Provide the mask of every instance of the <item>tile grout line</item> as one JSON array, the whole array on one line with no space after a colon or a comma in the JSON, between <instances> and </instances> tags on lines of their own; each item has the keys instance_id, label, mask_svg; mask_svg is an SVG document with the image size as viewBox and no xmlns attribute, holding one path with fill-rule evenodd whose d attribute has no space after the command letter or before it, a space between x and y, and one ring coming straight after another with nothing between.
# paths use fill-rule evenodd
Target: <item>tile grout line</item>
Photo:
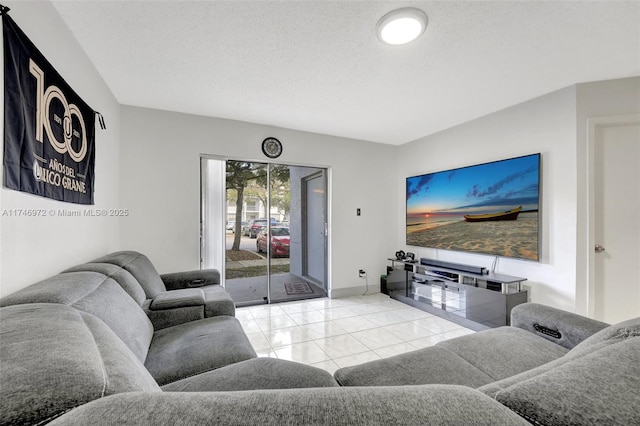
<instances>
[{"instance_id":1,"label":"tile grout line","mask_svg":"<svg viewBox=\"0 0 640 426\"><path fill-rule=\"evenodd\" d=\"M378 296L371 304L361 297L341 299L340 303L331 304L325 302L332 299L321 299L325 301L320 308L317 298L310 302L305 301L288 303L284 305L277 306L271 305L267 306L240 308L258 324L258 328L269 348L256 351L263 354L267 350L269 354L280 358L276 350L312 343L327 360L309 363L302 360L298 361L309 364L328 364L339 368L340 364L336 360L343 361L348 358L369 353L378 359L383 358L377 351L401 345L410 350L415 350L425 346L414 343L424 339L432 339L436 336L448 333L461 332L466 333L471 331L452 323L451 328L443 331L440 325L434 330L421 324L416 324L416 321L437 317L396 302L392 302L385 295L383 300ZM410 325L432 332L432 334L407 340L403 337L398 337L400 342L375 348L361 335L359 339L354 333L371 332L378 330L390 332L384 328L409 326ZM330 324L344 331L343 333L325 335L324 337L312 338L307 334L308 338L285 345L274 346L272 337L274 332L279 330L294 329L302 330L303 327L322 324L326 327ZM412 312L409 316L413 318L381 325L373 324L363 329L351 330L344 329L337 321L364 317L374 315L388 315L395 312L396 318L402 318L402 312ZM330 339L339 336L347 336L368 349L366 350L355 349L351 354L333 358L317 341ZM292 326L263 329L260 325L261 321L277 317L282 317L296 325ZM315 314L320 313L324 319L317 321L312 318L310 322L301 322L309 311ZM337 318L331 318L330 310L344 308L348 315ZM407 351L396 352L392 350L390 356ZM247 315L243 314L244 321Z\"/></svg>"}]
</instances>

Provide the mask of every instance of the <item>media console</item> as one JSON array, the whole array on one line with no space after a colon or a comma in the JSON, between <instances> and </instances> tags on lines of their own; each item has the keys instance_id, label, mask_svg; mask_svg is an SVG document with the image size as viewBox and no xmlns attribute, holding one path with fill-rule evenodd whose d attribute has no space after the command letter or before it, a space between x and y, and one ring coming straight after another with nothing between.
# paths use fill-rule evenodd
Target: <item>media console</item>
<instances>
[{"instance_id":1,"label":"media console","mask_svg":"<svg viewBox=\"0 0 640 426\"><path fill-rule=\"evenodd\" d=\"M389 258L391 265L387 267L386 287L381 290L395 299L477 331L510 324L510 312L513 307L527 301L528 292L522 289L521 284L526 278L493 273L482 267L445 262L424 258L414 262Z\"/></svg>"}]
</instances>

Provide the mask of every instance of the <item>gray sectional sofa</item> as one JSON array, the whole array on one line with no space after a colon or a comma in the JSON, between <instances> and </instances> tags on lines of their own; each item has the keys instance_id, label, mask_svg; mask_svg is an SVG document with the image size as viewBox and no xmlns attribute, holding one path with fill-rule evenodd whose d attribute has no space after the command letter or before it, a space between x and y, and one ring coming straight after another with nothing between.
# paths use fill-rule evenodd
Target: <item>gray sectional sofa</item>
<instances>
[{"instance_id":1,"label":"gray sectional sofa","mask_svg":"<svg viewBox=\"0 0 640 426\"><path fill-rule=\"evenodd\" d=\"M614 325L610 325L581 316L534 303L526 303L515 307L511 313L511 326L486 330L473 334L440 342L434 346L384 359L337 370L334 375L340 386L389 386L444 383L474 388L497 401L533 424L544 425L640 425L640 317Z\"/></svg>"},{"instance_id":2,"label":"gray sectional sofa","mask_svg":"<svg viewBox=\"0 0 640 426\"><path fill-rule=\"evenodd\" d=\"M336 371L335 378L323 370L293 362L257 357L235 316L232 302L220 286L217 271L197 271L160 276L146 256L133 252L117 252L73 268L0 299L0 424L15 425L44 424L73 425L276 424L459 424L498 425L539 424L640 424L640 318L613 326L536 304L519 305L512 313L512 325L442 342L433 347Z\"/></svg>"}]
</instances>

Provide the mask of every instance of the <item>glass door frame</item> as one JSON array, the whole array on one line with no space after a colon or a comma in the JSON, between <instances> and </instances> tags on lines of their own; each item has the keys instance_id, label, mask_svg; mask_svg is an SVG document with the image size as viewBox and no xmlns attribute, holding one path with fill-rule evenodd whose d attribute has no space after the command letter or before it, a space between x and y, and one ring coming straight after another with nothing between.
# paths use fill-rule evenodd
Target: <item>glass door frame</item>
<instances>
[{"instance_id":1,"label":"glass door frame","mask_svg":"<svg viewBox=\"0 0 640 426\"><path fill-rule=\"evenodd\" d=\"M308 255L310 246L309 245L313 236L309 234L309 216L308 211L309 203L308 184L315 179L321 179L322 186L325 191L323 203L324 207L322 228L321 232L323 239L323 252L322 254L324 266L324 270L322 274L321 283L325 292L329 291L327 282L328 278L328 234L328 186L327 169L316 167L317 171L302 178L302 192L301 194L303 207L301 212L303 252L302 255L302 275L305 279L310 280L317 281L317 278L312 275L310 271L310 260Z\"/></svg>"},{"instance_id":2,"label":"glass door frame","mask_svg":"<svg viewBox=\"0 0 640 426\"><path fill-rule=\"evenodd\" d=\"M331 235L331 205L330 196L331 168L327 166L284 162L257 160L224 156L201 154L200 159L201 198L200 203L200 269L214 268L220 271L220 285L226 288L226 255L225 228L227 217L228 207L226 193L226 163L230 161L265 164L267 172L267 203L266 207L267 225L267 232L271 232L271 196L270 192L271 178L271 167L277 165L324 169L326 193L325 198L325 244L324 273L325 278L324 289L328 297L331 288L330 259ZM216 199L218 199L218 209L212 208L212 203L210 199L212 186L207 179L205 163L209 160L220 161L223 165L224 173L216 178L217 189L222 189L222 202L220 202L220 193L216 191ZM271 290L271 246L267 243L267 287L266 304L273 304ZM217 255L215 261L211 260L211 250L206 246L211 243L215 244L221 245L221 255ZM210 213L217 210L219 217ZM218 238L213 237L217 232Z\"/></svg>"}]
</instances>

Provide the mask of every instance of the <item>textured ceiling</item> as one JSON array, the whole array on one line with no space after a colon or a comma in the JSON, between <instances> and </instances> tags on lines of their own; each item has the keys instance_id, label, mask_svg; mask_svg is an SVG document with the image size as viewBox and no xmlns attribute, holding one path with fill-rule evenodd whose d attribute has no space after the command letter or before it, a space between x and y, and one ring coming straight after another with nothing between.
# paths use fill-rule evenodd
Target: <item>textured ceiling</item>
<instances>
[{"instance_id":1,"label":"textured ceiling","mask_svg":"<svg viewBox=\"0 0 640 426\"><path fill-rule=\"evenodd\" d=\"M120 103L244 121L391 144L405 143L512 105L576 83L640 75L640 2L606 1L433 1L66 1L56 0L52 2ZM379 43L374 24L386 12L406 5L420 8L429 16L429 26L421 40L396 48Z\"/></svg>"}]
</instances>

